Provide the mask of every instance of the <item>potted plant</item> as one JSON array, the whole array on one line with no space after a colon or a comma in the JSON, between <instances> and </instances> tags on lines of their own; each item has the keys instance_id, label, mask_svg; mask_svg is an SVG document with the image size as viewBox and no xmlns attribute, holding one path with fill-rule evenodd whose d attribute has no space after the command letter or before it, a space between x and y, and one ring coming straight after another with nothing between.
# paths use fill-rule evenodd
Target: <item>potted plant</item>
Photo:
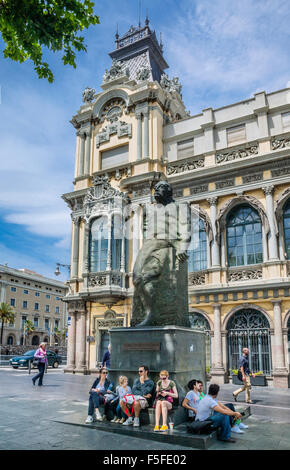
<instances>
[{"instance_id":1,"label":"potted plant","mask_svg":"<svg viewBox=\"0 0 290 470\"><path fill-rule=\"evenodd\" d=\"M265 374L261 371L257 371L259 372L254 373L255 377L250 376L251 384L251 385L256 386L265 386L267 385L266 378Z\"/></svg>"},{"instance_id":2,"label":"potted plant","mask_svg":"<svg viewBox=\"0 0 290 470\"><path fill-rule=\"evenodd\" d=\"M232 384L239 385L243 384L242 383L238 378L237 376L238 372L238 369L233 369L231 370Z\"/></svg>"},{"instance_id":3,"label":"potted plant","mask_svg":"<svg viewBox=\"0 0 290 470\"><path fill-rule=\"evenodd\" d=\"M267 385L266 381L266 377L262 371L257 371L259 372L254 373L255 377L250 376L251 385L256 386L265 386ZM231 372L232 379L232 383L236 385L241 385L243 382L239 380L237 375L238 373L238 369L232 369Z\"/></svg>"}]
</instances>

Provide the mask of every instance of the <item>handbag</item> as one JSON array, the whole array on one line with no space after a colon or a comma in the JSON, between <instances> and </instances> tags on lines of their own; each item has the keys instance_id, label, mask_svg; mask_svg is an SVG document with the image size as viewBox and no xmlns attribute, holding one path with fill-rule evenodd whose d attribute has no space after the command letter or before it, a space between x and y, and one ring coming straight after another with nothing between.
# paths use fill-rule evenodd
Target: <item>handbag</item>
<instances>
[{"instance_id":1,"label":"handbag","mask_svg":"<svg viewBox=\"0 0 290 470\"><path fill-rule=\"evenodd\" d=\"M239 381L240 379L241 383L242 381L243 383L242 376L243 378L241 370L239 368L237 376Z\"/></svg>"},{"instance_id":2,"label":"handbag","mask_svg":"<svg viewBox=\"0 0 290 470\"><path fill-rule=\"evenodd\" d=\"M130 394L125 394L127 395L124 395L123 399L125 403L125 411L127 416L130 417L133 415L135 403L135 399L134 395ZM127 404L132 404L132 408L131 413L129 412L127 408Z\"/></svg>"},{"instance_id":3,"label":"handbag","mask_svg":"<svg viewBox=\"0 0 290 470\"><path fill-rule=\"evenodd\" d=\"M34 365L32 366L38 366L40 362L40 359L38 358L33 358L32 364Z\"/></svg>"},{"instance_id":4,"label":"handbag","mask_svg":"<svg viewBox=\"0 0 290 470\"><path fill-rule=\"evenodd\" d=\"M212 421L210 420L207 420L203 421L194 421L187 425L187 431L188 433L197 434L209 434L214 430Z\"/></svg>"}]
</instances>

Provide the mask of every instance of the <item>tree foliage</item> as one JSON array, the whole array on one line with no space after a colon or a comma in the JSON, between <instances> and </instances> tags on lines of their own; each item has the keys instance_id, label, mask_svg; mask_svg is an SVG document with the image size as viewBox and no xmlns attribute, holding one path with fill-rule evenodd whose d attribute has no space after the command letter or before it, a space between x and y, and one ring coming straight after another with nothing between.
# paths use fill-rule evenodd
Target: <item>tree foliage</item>
<instances>
[{"instance_id":1,"label":"tree foliage","mask_svg":"<svg viewBox=\"0 0 290 470\"><path fill-rule=\"evenodd\" d=\"M47 62L43 61L43 46L53 52L64 51L62 58L64 65L68 64L76 68L76 51L87 51L84 38L77 33L99 22L99 17L93 13L94 2L87 0L0 0L0 31L6 46L3 52L5 57L21 63L29 59L33 61L38 77L48 79L49 83L54 81L54 76Z\"/></svg>"},{"instance_id":2,"label":"tree foliage","mask_svg":"<svg viewBox=\"0 0 290 470\"><path fill-rule=\"evenodd\" d=\"M6 323L10 323L14 322L15 316L14 310L13 309L9 304L5 303L1 303L0 306L0 315L1 325L0 344L2 345L3 338L3 334L4 324Z\"/></svg>"}]
</instances>

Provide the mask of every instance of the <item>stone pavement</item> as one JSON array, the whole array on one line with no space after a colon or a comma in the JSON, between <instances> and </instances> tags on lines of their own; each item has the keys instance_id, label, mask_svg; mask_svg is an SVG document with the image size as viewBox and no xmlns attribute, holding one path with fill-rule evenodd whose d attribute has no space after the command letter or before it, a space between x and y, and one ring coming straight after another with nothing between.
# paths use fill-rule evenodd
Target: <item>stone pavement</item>
<instances>
[{"instance_id":1,"label":"stone pavement","mask_svg":"<svg viewBox=\"0 0 290 470\"><path fill-rule=\"evenodd\" d=\"M15 450L54 450L58 449L99 450L166 450L193 450L183 446L149 441L101 431L93 428L60 423L64 418L66 421L79 419L81 424L87 416L88 392L95 376L87 376L64 374L62 369L54 370L50 369L44 379L44 387L33 387L27 370L15 370L8 368L0 368L0 449ZM277 390L267 387L253 387L252 398L256 402L251 407L252 415L246 420L250 428L242 435L235 435L237 442L233 444L228 444L217 441L210 449L239 450L243 449L260 450L265 449L290 450L290 389L284 390ZM232 401L232 391L237 387L229 384L221 387L219 399L225 402Z\"/></svg>"}]
</instances>

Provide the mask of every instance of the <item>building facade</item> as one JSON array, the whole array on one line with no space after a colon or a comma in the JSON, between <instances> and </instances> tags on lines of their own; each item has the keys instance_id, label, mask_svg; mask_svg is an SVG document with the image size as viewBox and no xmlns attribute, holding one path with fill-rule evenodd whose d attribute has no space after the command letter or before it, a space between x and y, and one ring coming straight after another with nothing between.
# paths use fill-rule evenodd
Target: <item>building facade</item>
<instances>
[{"instance_id":1,"label":"building facade","mask_svg":"<svg viewBox=\"0 0 290 470\"><path fill-rule=\"evenodd\" d=\"M190 204L192 216L192 242L188 253L189 309L192 327L207 331L207 360L213 380L220 383L227 381L232 369L236 369L242 348L247 345L251 352L251 366L254 371L261 372L277 387L288 387L289 369L290 285L290 88L270 93L260 92L247 100L218 109L207 108L195 116L190 116L182 100L181 86L177 77L169 78L165 71L168 66L163 57L163 51L146 18L145 27L132 28L121 38L116 34L116 49L111 53L112 67L104 73L101 94L87 87L83 94L83 104L71 121L76 130L76 143L74 191L62 196L72 211L72 243L70 292L66 299L70 318L67 371L81 372L94 371L108 342L108 330L113 326L130 326L133 292L132 275L133 265L145 234L143 228L146 204L152 202L153 188L157 181L165 179L172 185L174 199Z\"/></svg>"},{"instance_id":2,"label":"building facade","mask_svg":"<svg viewBox=\"0 0 290 470\"><path fill-rule=\"evenodd\" d=\"M35 346L40 344L43 341L49 344L55 345L55 341L54 335L55 329L62 333L67 327L67 304L62 300L68 292L68 288L64 283L51 279L47 278L27 269L15 269L7 266L0 265L0 303L4 302L11 306L15 313L15 319L13 323L9 324L5 323L3 333L3 346L31 345ZM28 336L25 332L24 325L28 320L33 323L34 329Z\"/></svg>"}]
</instances>

